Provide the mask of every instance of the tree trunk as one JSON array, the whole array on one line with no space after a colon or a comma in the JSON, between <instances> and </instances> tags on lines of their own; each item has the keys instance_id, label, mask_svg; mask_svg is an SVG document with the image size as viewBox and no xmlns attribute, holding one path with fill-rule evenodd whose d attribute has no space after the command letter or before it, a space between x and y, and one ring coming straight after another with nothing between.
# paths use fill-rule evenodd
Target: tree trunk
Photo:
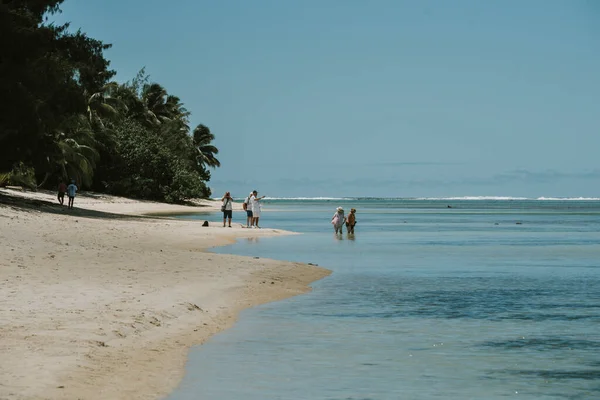
<instances>
[{"instance_id":1,"label":"tree trunk","mask_svg":"<svg viewBox=\"0 0 600 400\"><path fill-rule=\"evenodd\" d=\"M41 183L37 186L37 188L41 188L46 182L50 176L51 175L50 173L46 173L45 177L44 178Z\"/></svg>"}]
</instances>

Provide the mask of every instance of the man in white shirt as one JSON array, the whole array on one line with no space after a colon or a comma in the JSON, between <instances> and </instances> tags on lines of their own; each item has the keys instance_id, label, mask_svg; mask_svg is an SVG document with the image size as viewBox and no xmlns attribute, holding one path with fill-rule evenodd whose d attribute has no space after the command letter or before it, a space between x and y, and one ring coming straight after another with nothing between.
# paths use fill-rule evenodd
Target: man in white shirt
<instances>
[{"instance_id":1,"label":"man in white shirt","mask_svg":"<svg viewBox=\"0 0 600 400\"><path fill-rule=\"evenodd\" d=\"M261 200L266 196L263 196L259 198L258 195L258 191L254 190L251 197L250 198L250 203L252 206L252 224L254 228L258 228L260 229L259 223L260 213L260 200Z\"/></svg>"}]
</instances>

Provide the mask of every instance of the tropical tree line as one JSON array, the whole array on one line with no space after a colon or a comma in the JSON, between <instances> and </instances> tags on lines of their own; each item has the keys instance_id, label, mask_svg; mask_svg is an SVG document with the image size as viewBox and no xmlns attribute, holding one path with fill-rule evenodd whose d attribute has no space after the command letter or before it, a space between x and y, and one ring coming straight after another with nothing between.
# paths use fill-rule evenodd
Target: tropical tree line
<instances>
[{"instance_id":1,"label":"tropical tree line","mask_svg":"<svg viewBox=\"0 0 600 400\"><path fill-rule=\"evenodd\" d=\"M115 75L103 53L111 46L80 32L70 32L68 24L59 26L48 23L48 16L58 11L63 0L11 0L0 2L0 91L4 94L0 111L0 184L16 184L34 187L55 187L59 180L75 180L79 185L96 191L132 197L172 202L210 196L210 190L206 184L210 179L210 168L221 166L217 158L218 149L212 145L214 137L209 128L201 124L192 129L189 121L190 113L179 98L157 83L151 82L144 70L129 82L119 83L113 80Z\"/></svg>"}]
</instances>

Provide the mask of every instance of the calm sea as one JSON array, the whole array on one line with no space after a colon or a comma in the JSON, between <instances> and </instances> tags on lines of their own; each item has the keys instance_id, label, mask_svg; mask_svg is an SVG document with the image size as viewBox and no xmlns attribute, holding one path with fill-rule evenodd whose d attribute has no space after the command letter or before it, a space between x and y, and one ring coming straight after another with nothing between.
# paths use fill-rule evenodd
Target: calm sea
<instances>
[{"instance_id":1,"label":"calm sea","mask_svg":"<svg viewBox=\"0 0 600 400\"><path fill-rule=\"evenodd\" d=\"M180 387L168 398L172 400L195 399L245 400L296 399L334 400L427 399L600 399L600 200L518 199L331 199L273 200L265 202L262 226L303 232L301 236L245 240L214 251L314 263L333 270L333 275L315 283L310 294L246 310L235 326L191 351L186 375ZM356 237L336 236L329 222L337 206L357 208ZM241 212L233 217L241 222L245 219Z\"/></svg>"}]
</instances>

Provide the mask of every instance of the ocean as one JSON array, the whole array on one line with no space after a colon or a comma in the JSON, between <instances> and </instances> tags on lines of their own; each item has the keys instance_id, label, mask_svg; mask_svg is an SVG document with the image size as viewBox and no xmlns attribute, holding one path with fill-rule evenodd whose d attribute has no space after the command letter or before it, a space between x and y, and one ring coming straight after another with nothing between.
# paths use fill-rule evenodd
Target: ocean
<instances>
[{"instance_id":1,"label":"ocean","mask_svg":"<svg viewBox=\"0 0 600 400\"><path fill-rule=\"evenodd\" d=\"M326 400L445 399L600 399L600 199L447 198L443 199L273 199L265 201L261 226L298 231L304 235L246 240L213 251L313 263L332 270L334 274L313 284L313 292L244 311L235 326L190 351L185 379L169 400L200 399L240 400L303 399ZM330 220L337 206L358 209L355 237L334 235ZM234 213L234 220L245 221L243 213Z\"/></svg>"}]
</instances>

